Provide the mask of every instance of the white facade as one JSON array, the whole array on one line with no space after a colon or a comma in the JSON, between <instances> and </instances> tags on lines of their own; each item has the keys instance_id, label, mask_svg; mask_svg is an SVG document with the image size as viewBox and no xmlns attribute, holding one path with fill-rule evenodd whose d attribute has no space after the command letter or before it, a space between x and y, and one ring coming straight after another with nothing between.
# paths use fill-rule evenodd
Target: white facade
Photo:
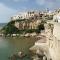
<instances>
[{"instance_id":1,"label":"white facade","mask_svg":"<svg viewBox=\"0 0 60 60\"><path fill-rule=\"evenodd\" d=\"M53 35L53 39L51 40L49 40L49 49L50 55L52 59L53 60L60 60L60 23L54 23Z\"/></svg>"},{"instance_id":2,"label":"white facade","mask_svg":"<svg viewBox=\"0 0 60 60\"><path fill-rule=\"evenodd\" d=\"M60 13L57 14L53 16L53 21L55 21L60 22Z\"/></svg>"},{"instance_id":3,"label":"white facade","mask_svg":"<svg viewBox=\"0 0 60 60\"><path fill-rule=\"evenodd\" d=\"M19 15L15 15L11 17L11 20L14 20L19 19Z\"/></svg>"},{"instance_id":4,"label":"white facade","mask_svg":"<svg viewBox=\"0 0 60 60\"><path fill-rule=\"evenodd\" d=\"M60 39L60 23L55 23L54 26L53 35L58 38L59 41Z\"/></svg>"},{"instance_id":5,"label":"white facade","mask_svg":"<svg viewBox=\"0 0 60 60\"><path fill-rule=\"evenodd\" d=\"M31 12L22 12L16 15L11 17L12 20L21 19L28 19L32 17L34 17L35 14L37 14L33 11Z\"/></svg>"}]
</instances>

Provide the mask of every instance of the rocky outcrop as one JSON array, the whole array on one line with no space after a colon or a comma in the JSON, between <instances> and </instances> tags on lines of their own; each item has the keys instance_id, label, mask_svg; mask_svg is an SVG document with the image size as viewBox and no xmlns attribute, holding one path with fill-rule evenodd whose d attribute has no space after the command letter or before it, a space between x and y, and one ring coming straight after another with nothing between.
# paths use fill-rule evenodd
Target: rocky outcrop
<instances>
[{"instance_id":1,"label":"rocky outcrop","mask_svg":"<svg viewBox=\"0 0 60 60\"><path fill-rule=\"evenodd\" d=\"M41 20L25 20L21 21L15 21L15 25L14 23L15 27L16 27L20 30L29 29L37 29L37 27L41 22Z\"/></svg>"}]
</instances>

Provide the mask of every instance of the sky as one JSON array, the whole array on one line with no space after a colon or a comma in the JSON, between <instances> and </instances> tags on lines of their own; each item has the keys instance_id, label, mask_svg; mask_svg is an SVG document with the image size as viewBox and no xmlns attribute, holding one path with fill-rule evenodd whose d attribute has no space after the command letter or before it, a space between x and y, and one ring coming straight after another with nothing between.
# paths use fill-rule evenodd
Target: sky
<instances>
[{"instance_id":1,"label":"sky","mask_svg":"<svg viewBox=\"0 0 60 60\"><path fill-rule=\"evenodd\" d=\"M0 0L0 23L6 23L10 21L10 17L21 11L32 10L46 10L44 9L49 8L51 10L58 8L60 8L60 0Z\"/></svg>"}]
</instances>

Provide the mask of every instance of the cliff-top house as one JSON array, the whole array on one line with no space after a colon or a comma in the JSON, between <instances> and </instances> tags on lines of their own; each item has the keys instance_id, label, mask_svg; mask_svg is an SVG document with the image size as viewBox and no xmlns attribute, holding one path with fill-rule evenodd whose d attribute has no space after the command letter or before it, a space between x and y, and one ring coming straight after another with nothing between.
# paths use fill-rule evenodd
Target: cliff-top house
<instances>
[{"instance_id":1,"label":"cliff-top house","mask_svg":"<svg viewBox=\"0 0 60 60\"><path fill-rule=\"evenodd\" d=\"M23 19L35 18L34 17L34 16L38 16L40 14L37 12L33 11L29 11L27 12L21 12L18 14L11 17L11 20Z\"/></svg>"}]
</instances>

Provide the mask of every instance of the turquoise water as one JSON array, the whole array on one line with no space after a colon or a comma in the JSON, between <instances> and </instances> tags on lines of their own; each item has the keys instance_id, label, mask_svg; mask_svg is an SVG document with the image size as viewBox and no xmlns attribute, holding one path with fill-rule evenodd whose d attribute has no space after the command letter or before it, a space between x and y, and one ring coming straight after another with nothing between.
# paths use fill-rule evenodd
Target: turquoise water
<instances>
[{"instance_id":1,"label":"turquoise water","mask_svg":"<svg viewBox=\"0 0 60 60\"><path fill-rule=\"evenodd\" d=\"M9 38L3 38L3 37L0 37L0 60L10 60L7 58L13 54L19 51L24 51L24 53L28 54L29 57L29 48L34 45L34 43L36 41L36 38L33 37L28 37L27 39L26 37L19 37L17 38L17 37L14 37L14 38L10 37ZM31 60L29 58L26 57L23 60ZM22 60L22 59L21 60Z\"/></svg>"}]
</instances>

